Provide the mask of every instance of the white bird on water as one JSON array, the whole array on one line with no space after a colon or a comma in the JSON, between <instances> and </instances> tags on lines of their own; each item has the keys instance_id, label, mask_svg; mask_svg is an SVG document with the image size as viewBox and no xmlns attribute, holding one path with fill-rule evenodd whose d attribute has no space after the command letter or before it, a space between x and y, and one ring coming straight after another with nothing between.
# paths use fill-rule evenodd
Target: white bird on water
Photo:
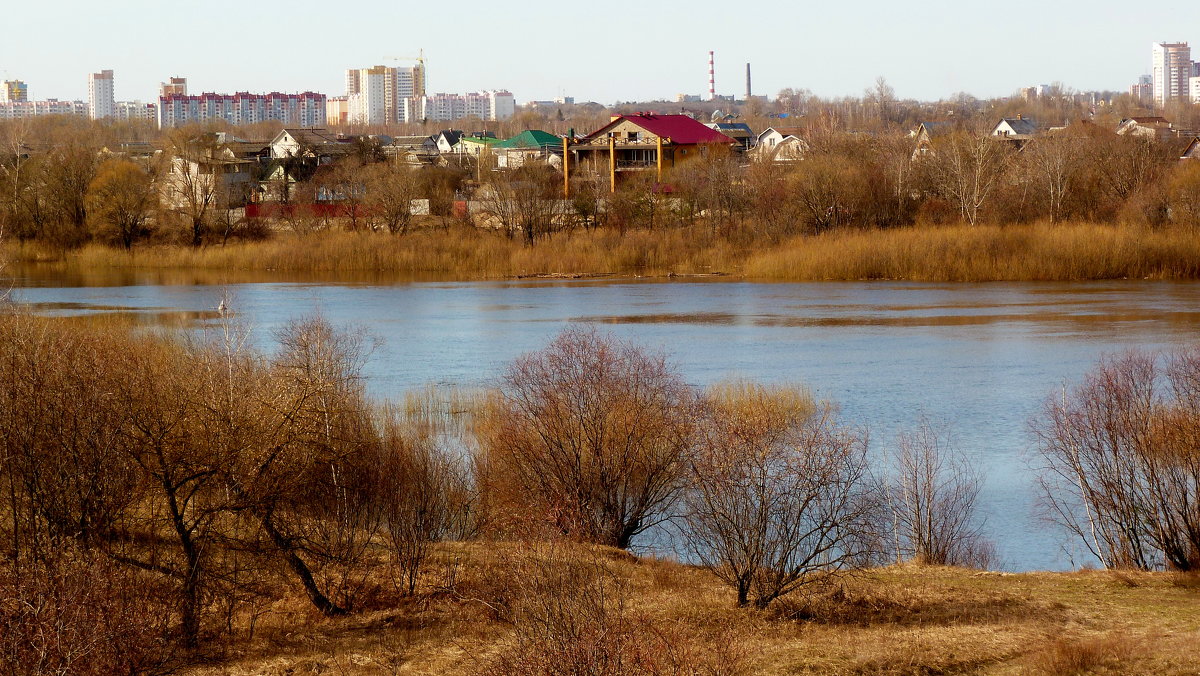
<instances>
[{"instance_id":1,"label":"white bird on water","mask_svg":"<svg viewBox=\"0 0 1200 676\"><path fill-rule=\"evenodd\" d=\"M224 315L227 310L227 306L225 301L226 300L222 299L216 309L219 315Z\"/></svg>"}]
</instances>

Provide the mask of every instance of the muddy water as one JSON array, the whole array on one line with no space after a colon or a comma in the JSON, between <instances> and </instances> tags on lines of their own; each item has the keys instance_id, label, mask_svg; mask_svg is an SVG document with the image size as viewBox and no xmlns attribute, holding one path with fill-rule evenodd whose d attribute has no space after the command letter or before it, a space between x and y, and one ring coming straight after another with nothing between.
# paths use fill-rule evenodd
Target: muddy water
<instances>
[{"instance_id":1,"label":"muddy water","mask_svg":"<svg viewBox=\"0 0 1200 676\"><path fill-rule=\"evenodd\" d=\"M269 349L272 331L292 318L319 311L336 323L360 326L381 340L366 367L371 393L391 397L429 382L475 385L491 384L511 357L541 346L567 323L587 323L668 352L689 381L700 386L731 377L809 384L820 397L840 402L845 418L869 427L876 450L890 444L898 428L912 424L922 413L949 424L957 442L986 472L982 511L1005 568L1017 570L1062 568L1085 561L1073 546L1038 519L1026 453L1030 443L1027 421L1062 383L1080 378L1102 354L1135 347L1158 349L1200 340L1200 284L1133 282L1070 284L998 284L658 282L639 280L592 282L404 282L370 279L349 283L314 280L180 278L170 279L76 277L40 274L17 277L15 296L41 312L58 315L109 315L121 321L201 330L216 325L215 309L224 291L237 318L253 327L256 342Z\"/></svg>"}]
</instances>

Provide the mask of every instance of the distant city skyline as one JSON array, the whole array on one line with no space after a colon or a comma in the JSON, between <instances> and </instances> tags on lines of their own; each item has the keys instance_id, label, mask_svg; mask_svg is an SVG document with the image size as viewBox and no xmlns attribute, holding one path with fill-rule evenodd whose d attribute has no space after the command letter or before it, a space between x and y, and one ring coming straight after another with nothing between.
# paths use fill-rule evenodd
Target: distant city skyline
<instances>
[{"instance_id":1,"label":"distant city skyline","mask_svg":"<svg viewBox=\"0 0 1200 676\"><path fill-rule=\"evenodd\" d=\"M9 30L0 45L0 80L20 79L29 84L30 99L87 99L88 74L113 69L115 99L155 101L159 83L173 76L188 77L190 92L318 92L331 96L343 95L345 69L373 65L408 65L422 48L427 59L429 92L465 92L506 87L522 102L572 96L578 101L673 100L677 94L706 94L708 50L716 51L716 92L742 95L745 63L753 64L755 94L772 96L785 87L808 89L823 97L858 96L883 75L899 97L935 101L962 91L983 98L1011 95L1024 86L1058 82L1077 90L1122 90L1150 69L1151 43L1200 41L1200 7L1179 4L1151 13L1129 13L1125 3L1099 0L1081 11L1076 4L1039 6L1036 16L995 18L995 5L934 0L915 6L877 1L763 9L704 0L681 5L573 5L535 0L510 7L470 0L447 6L362 1L337 5L298 0L285 6L214 0L199 8L189 4L128 0L100 9L76 0L21 3L4 11Z\"/></svg>"}]
</instances>

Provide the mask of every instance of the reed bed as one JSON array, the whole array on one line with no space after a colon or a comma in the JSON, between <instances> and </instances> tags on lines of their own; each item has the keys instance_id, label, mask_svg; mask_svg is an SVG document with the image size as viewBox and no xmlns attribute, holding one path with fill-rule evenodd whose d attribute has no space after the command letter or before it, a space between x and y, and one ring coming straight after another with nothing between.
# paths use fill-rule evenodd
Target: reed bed
<instances>
[{"instance_id":1,"label":"reed bed","mask_svg":"<svg viewBox=\"0 0 1200 676\"><path fill-rule=\"evenodd\" d=\"M1200 231L1191 227L1155 229L1085 223L1010 226L959 226L910 228L881 231L842 231L814 237L798 238L749 257L741 271L747 277L774 280L892 280L977 282L990 281L1066 281L1112 279L1194 279L1200 276Z\"/></svg>"},{"instance_id":2,"label":"reed bed","mask_svg":"<svg viewBox=\"0 0 1200 676\"><path fill-rule=\"evenodd\" d=\"M94 244L63 253L31 245L9 245L8 258L15 263L49 262L76 270L194 270L303 273L333 276L367 273L464 279L476 279L547 275L652 275L726 273L763 281L909 280L916 281L1065 281L1111 279L1200 279L1200 228L1185 226L1158 228L1087 223L1041 224L1003 226L924 226L883 230L844 230L777 241L740 234L720 236L707 227L620 231L605 229L556 234L531 247L497 233L468 227L421 230L405 236L335 231L304 235L282 234L264 242L240 242L196 248L171 245L144 246L128 251Z\"/></svg>"}]
</instances>

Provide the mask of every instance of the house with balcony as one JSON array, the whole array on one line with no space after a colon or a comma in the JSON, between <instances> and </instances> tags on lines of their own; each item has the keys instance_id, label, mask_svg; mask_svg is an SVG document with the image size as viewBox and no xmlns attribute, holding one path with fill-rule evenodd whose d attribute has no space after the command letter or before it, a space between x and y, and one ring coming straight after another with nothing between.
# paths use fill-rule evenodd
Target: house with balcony
<instances>
[{"instance_id":1,"label":"house with balcony","mask_svg":"<svg viewBox=\"0 0 1200 676\"><path fill-rule=\"evenodd\" d=\"M569 172L574 165L590 164L599 172L608 171L610 190L615 191L618 184L636 174L651 173L656 181L662 181L664 175L675 167L717 151L728 152L736 143L730 137L699 122L687 115L673 114L638 113L613 116L609 123L572 143L564 167Z\"/></svg>"}]
</instances>

